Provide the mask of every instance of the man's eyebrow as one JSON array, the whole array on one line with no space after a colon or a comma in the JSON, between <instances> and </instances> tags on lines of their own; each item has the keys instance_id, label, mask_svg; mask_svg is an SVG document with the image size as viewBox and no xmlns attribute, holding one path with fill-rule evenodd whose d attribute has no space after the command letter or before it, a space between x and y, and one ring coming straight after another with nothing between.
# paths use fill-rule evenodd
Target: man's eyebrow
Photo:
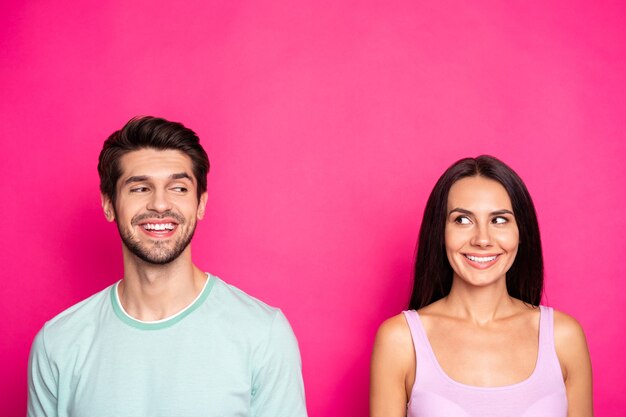
<instances>
[{"instance_id":1,"label":"man's eyebrow","mask_svg":"<svg viewBox=\"0 0 626 417\"><path fill-rule=\"evenodd\" d=\"M133 183L148 181L150 177L146 175L140 175L136 176L132 176L128 178L124 181L124 185L127 185ZM169 179L174 180L183 179L187 179L193 182L193 178L189 174L185 172L181 172L179 173L175 173L169 176Z\"/></svg>"},{"instance_id":2,"label":"man's eyebrow","mask_svg":"<svg viewBox=\"0 0 626 417\"><path fill-rule=\"evenodd\" d=\"M124 185L127 185L131 183L142 182L148 180L148 176L132 176L130 177L124 181Z\"/></svg>"},{"instance_id":3,"label":"man's eyebrow","mask_svg":"<svg viewBox=\"0 0 626 417\"><path fill-rule=\"evenodd\" d=\"M170 179L176 180L177 179L188 179L193 182L193 178L187 173L186 172L183 172L179 173L171 174Z\"/></svg>"}]
</instances>

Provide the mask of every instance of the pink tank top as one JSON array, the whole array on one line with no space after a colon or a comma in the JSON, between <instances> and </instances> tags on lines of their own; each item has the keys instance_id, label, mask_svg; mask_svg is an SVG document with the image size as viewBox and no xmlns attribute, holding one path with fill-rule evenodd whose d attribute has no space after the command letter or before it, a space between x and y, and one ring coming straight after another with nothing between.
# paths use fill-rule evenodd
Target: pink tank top
<instances>
[{"instance_id":1,"label":"pink tank top","mask_svg":"<svg viewBox=\"0 0 626 417\"><path fill-rule=\"evenodd\" d=\"M553 308L540 306L539 343L538 357L534 371L526 380L512 385L497 387L479 387L466 385L455 381L446 374L438 363L418 314L415 310L403 312L409 325L416 352L416 377L407 408L407 417L567 417L567 401L565 388L559 363L554 346L553 327Z\"/></svg>"}]
</instances>

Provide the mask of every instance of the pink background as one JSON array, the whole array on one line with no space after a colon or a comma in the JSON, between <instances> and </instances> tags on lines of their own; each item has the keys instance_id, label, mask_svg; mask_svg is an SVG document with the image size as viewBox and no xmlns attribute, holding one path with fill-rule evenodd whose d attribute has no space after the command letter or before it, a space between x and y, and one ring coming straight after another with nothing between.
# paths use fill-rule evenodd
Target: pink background
<instances>
[{"instance_id":1,"label":"pink background","mask_svg":"<svg viewBox=\"0 0 626 417\"><path fill-rule=\"evenodd\" d=\"M401 311L408 301L414 246L426 198L439 175L457 158L487 153L501 157L523 177L537 205L545 250L547 303L577 317L586 330L594 366L596 415L620 416L626 408L623 380L626 373L625 216L626 144L626 4L622 1L473 2L439 1L192 1L168 9L167 2L141 1L76 2L54 1L5 2L0 6L2 207L4 214L0 295L0 388L2 415L24 415L26 398L26 361L33 336L48 318L122 277L121 251L115 227L105 221L100 211L96 165L102 141L132 116L146 113L180 121L197 131L211 158L208 214L199 227L193 246L196 264L286 312L300 341L310 416L330 417L367 415L369 357L376 328L385 318Z\"/></svg>"}]
</instances>

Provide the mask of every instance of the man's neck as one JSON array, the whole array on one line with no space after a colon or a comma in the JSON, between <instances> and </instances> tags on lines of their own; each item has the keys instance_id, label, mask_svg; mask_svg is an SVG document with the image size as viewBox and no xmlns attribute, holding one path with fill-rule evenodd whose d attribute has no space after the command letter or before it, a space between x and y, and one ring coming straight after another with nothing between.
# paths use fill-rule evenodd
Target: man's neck
<instances>
[{"instance_id":1,"label":"man's neck","mask_svg":"<svg viewBox=\"0 0 626 417\"><path fill-rule=\"evenodd\" d=\"M165 265L149 264L124 250L124 278L118 286L118 295L123 308L131 317L144 321L152 321L161 320L176 314L192 303L202 290L207 279L206 275L192 263L190 251L188 247L177 259Z\"/></svg>"}]
</instances>

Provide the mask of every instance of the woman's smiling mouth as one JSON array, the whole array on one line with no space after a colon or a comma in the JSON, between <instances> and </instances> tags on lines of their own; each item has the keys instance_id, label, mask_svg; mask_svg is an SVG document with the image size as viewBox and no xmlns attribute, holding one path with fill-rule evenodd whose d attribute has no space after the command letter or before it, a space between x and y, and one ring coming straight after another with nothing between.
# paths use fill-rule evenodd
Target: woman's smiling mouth
<instances>
[{"instance_id":1,"label":"woman's smiling mouth","mask_svg":"<svg viewBox=\"0 0 626 417\"><path fill-rule=\"evenodd\" d=\"M493 265L497 261L500 254L476 255L478 254L462 254L466 260L468 264L475 268L481 269L485 269Z\"/></svg>"}]
</instances>

